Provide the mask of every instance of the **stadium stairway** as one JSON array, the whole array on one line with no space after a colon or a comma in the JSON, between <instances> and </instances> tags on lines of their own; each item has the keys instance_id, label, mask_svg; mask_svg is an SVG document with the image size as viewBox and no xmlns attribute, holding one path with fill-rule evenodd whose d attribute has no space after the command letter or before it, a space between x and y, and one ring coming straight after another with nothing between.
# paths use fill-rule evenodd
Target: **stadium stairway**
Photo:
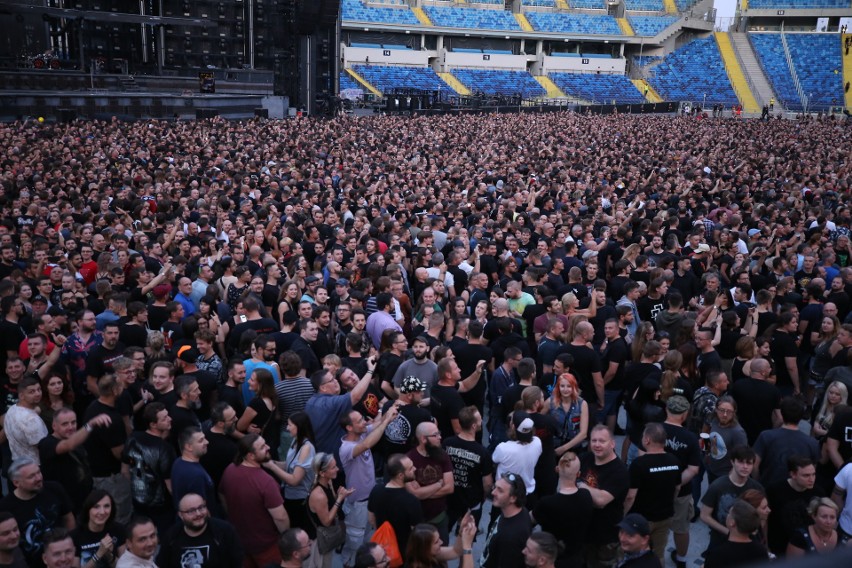
<instances>
[{"instance_id":1,"label":"stadium stairway","mask_svg":"<svg viewBox=\"0 0 852 568\"><path fill-rule=\"evenodd\" d=\"M767 104L774 98L776 105L780 105L779 99L776 95L759 61L752 45L748 38L748 34L744 32L729 32L731 42L742 65L742 70L751 81L754 91L753 93L759 106Z\"/></svg>"},{"instance_id":2,"label":"stadium stairway","mask_svg":"<svg viewBox=\"0 0 852 568\"><path fill-rule=\"evenodd\" d=\"M568 10L571 8L566 0L556 0L556 7L560 10Z\"/></svg>"},{"instance_id":3,"label":"stadium stairway","mask_svg":"<svg viewBox=\"0 0 852 568\"><path fill-rule=\"evenodd\" d=\"M382 93L359 74L351 68L346 68L345 71L358 83L375 95L381 97Z\"/></svg>"},{"instance_id":4,"label":"stadium stairway","mask_svg":"<svg viewBox=\"0 0 852 568\"><path fill-rule=\"evenodd\" d=\"M841 50L843 62L843 83L844 87L852 81L852 48L848 52L845 48L846 38L852 38L852 34L841 34ZM850 88L845 90L845 105L846 109L852 109L852 85Z\"/></svg>"},{"instance_id":5,"label":"stadium stairway","mask_svg":"<svg viewBox=\"0 0 852 568\"><path fill-rule=\"evenodd\" d=\"M664 0L664 4L665 10L667 14L673 14L673 15L678 13L678 9L675 0Z\"/></svg>"},{"instance_id":6,"label":"stadium stairway","mask_svg":"<svg viewBox=\"0 0 852 568\"><path fill-rule=\"evenodd\" d=\"M566 94L548 77L545 74L540 76L532 76L546 91L548 98L566 98Z\"/></svg>"},{"instance_id":7,"label":"stadium stairway","mask_svg":"<svg viewBox=\"0 0 852 568\"><path fill-rule=\"evenodd\" d=\"M730 36L727 32L715 32L714 35L729 79L743 109L747 113L760 113L760 108L740 65L733 47Z\"/></svg>"},{"instance_id":8,"label":"stadium stairway","mask_svg":"<svg viewBox=\"0 0 852 568\"><path fill-rule=\"evenodd\" d=\"M515 13L514 16L523 31L531 32L535 30L534 29L524 14L520 13Z\"/></svg>"},{"instance_id":9,"label":"stadium stairway","mask_svg":"<svg viewBox=\"0 0 852 568\"><path fill-rule=\"evenodd\" d=\"M618 24L622 32L626 36L635 36L635 33L632 27L626 17L618 18L617 19Z\"/></svg>"},{"instance_id":10,"label":"stadium stairway","mask_svg":"<svg viewBox=\"0 0 852 568\"><path fill-rule=\"evenodd\" d=\"M459 95L470 95L470 90L459 81L452 73L446 72L441 72L436 74Z\"/></svg>"},{"instance_id":11,"label":"stadium stairway","mask_svg":"<svg viewBox=\"0 0 852 568\"><path fill-rule=\"evenodd\" d=\"M648 103L659 103L664 102L662 98L648 82L642 79L631 79L631 81L646 99Z\"/></svg>"},{"instance_id":12,"label":"stadium stairway","mask_svg":"<svg viewBox=\"0 0 852 568\"><path fill-rule=\"evenodd\" d=\"M414 14L421 23L425 26L433 27L433 24L430 19L425 12L422 7L412 7L411 9Z\"/></svg>"}]
</instances>

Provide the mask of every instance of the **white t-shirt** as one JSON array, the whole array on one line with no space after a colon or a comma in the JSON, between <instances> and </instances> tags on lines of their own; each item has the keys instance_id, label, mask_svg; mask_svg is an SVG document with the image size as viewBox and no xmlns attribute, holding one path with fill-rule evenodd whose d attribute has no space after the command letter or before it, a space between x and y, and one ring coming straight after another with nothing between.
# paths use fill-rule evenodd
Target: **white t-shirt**
<instances>
[{"instance_id":1,"label":"white t-shirt","mask_svg":"<svg viewBox=\"0 0 852 568\"><path fill-rule=\"evenodd\" d=\"M509 441L498 444L491 459L497 468L497 479L505 473L514 473L520 475L525 484L528 495L534 492L535 486L534 470L538 460L542 453L542 442L537 436L533 436L532 441L527 444L522 444L516 441Z\"/></svg>"}]
</instances>

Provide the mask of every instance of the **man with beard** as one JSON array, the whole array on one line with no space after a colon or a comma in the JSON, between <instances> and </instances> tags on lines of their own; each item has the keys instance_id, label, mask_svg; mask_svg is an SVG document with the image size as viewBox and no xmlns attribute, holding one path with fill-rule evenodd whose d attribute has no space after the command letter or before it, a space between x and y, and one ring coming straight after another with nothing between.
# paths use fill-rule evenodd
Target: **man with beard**
<instances>
[{"instance_id":1,"label":"man with beard","mask_svg":"<svg viewBox=\"0 0 852 568\"><path fill-rule=\"evenodd\" d=\"M243 553L234 528L229 522L211 517L205 500L199 494L189 493L182 498L178 505L178 516L181 521L170 528L160 540L160 548L156 564L160 568L181 568L185 566L192 566L200 568L228 568L242 565Z\"/></svg>"},{"instance_id":2,"label":"man with beard","mask_svg":"<svg viewBox=\"0 0 852 568\"><path fill-rule=\"evenodd\" d=\"M200 463L210 475L217 490L221 481L221 477L228 465L233 462L233 458L237 451L237 443L234 435L238 418L235 409L226 402L217 402L211 412L211 426L204 432L208 442L208 452L201 458Z\"/></svg>"},{"instance_id":3,"label":"man with beard","mask_svg":"<svg viewBox=\"0 0 852 568\"><path fill-rule=\"evenodd\" d=\"M403 380L399 390L399 398L395 401L388 401L382 411L387 412L390 406L397 405L399 412L396 418L386 429L383 437L382 452L387 457L397 453L406 454L411 447L415 432L418 425L431 420L430 412L420 406L426 386L418 377L408 376Z\"/></svg>"},{"instance_id":4,"label":"man with beard","mask_svg":"<svg viewBox=\"0 0 852 568\"><path fill-rule=\"evenodd\" d=\"M412 349L414 357L403 362L398 368L392 380L393 384L396 389L400 388L404 379L410 376L418 377L426 387L424 398L427 399L431 396L431 388L437 383L437 365L432 361L428 357L430 347L427 339L422 336L417 336L412 343Z\"/></svg>"},{"instance_id":5,"label":"man with beard","mask_svg":"<svg viewBox=\"0 0 852 568\"><path fill-rule=\"evenodd\" d=\"M311 555L312 545L310 536L301 528L291 528L281 534L278 544L281 560L280 564L267 566L266 568L301 568Z\"/></svg>"},{"instance_id":6,"label":"man with beard","mask_svg":"<svg viewBox=\"0 0 852 568\"><path fill-rule=\"evenodd\" d=\"M502 475L495 483L492 493L492 507L499 509L500 513L496 520L490 527L479 564L484 568L512 568L524 565L523 550L532 528L529 513L525 507L527 494L525 484L520 475L510 472Z\"/></svg>"},{"instance_id":7,"label":"man with beard","mask_svg":"<svg viewBox=\"0 0 852 568\"><path fill-rule=\"evenodd\" d=\"M200 463L200 458L207 453L208 442L204 434L199 427L188 427L181 434L179 438L181 451L180 457L174 461L171 472L173 502L176 507L183 496L189 493L195 493L203 496L208 503L215 503L216 493L212 479L208 473Z\"/></svg>"},{"instance_id":8,"label":"man with beard","mask_svg":"<svg viewBox=\"0 0 852 568\"><path fill-rule=\"evenodd\" d=\"M245 376L249 378L256 369L266 369L271 373L275 384L280 383L280 375L278 366L276 363L276 356L277 348L274 339L269 335L264 334L257 337L253 342L254 348L254 355L250 358L243 361L245 368ZM249 387L248 381L244 381L241 387L243 399L247 405L254 398L254 394Z\"/></svg>"},{"instance_id":9,"label":"man with beard","mask_svg":"<svg viewBox=\"0 0 852 568\"><path fill-rule=\"evenodd\" d=\"M447 496L454 492L454 480L451 460L441 446L441 435L437 425L431 422L422 422L416 429L417 446L406 454L412 461L415 467L415 480L406 483L407 489L420 500L425 522L435 526L444 542L449 542L449 534L447 507Z\"/></svg>"},{"instance_id":10,"label":"man with beard","mask_svg":"<svg viewBox=\"0 0 852 568\"><path fill-rule=\"evenodd\" d=\"M20 532L17 521L11 513L5 511L0 513L0 566L7 568L27 568L27 564L19 545L20 543Z\"/></svg>"},{"instance_id":11,"label":"man with beard","mask_svg":"<svg viewBox=\"0 0 852 568\"><path fill-rule=\"evenodd\" d=\"M71 383L74 394L74 409L78 416L82 414L94 397L87 388L87 360L91 351L102 343L103 335L96 330L96 321L95 314L88 309L77 313L75 318L77 322L77 331L69 336L62 348L61 356L63 361L71 370Z\"/></svg>"},{"instance_id":12,"label":"man with beard","mask_svg":"<svg viewBox=\"0 0 852 568\"><path fill-rule=\"evenodd\" d=\"M171 526L174 516L173 509L169 496L171 489L171 471L176 456L171 444L167 441L172 425L172 420L165 406L157 401L146 405L143 415L147 428L142 432L132 432L122 454L122 473L132 480L131 489L134 510L151 518L160 531Z\"/></svg>"},{"instance_id":13,"label":"man with beard","mask_svg":"<svg viewBox=\"0 0 852 568\"><path fill-rule=\"evenodd\" d=\"M278 546L278 535L289 528L290 523L282 498L280 488L272 476L262 469L262 464L270 460L269 446L263 438L256 434L249 434L240 440L235 461L227 467L222 477L220 489L230 522L236 527L238 536L245 553L245 561L250 565L263 566L269 563L281 563L281 556Z\"/></svg>"},{"instance_id":14,"label":"man with beard","mask_svg":"<svg viewBox=\"0 0 852 568\"><path fill-rule=\"evenodd\" d=\"M87 358L86 363L87 386L90 394L98 395L97 383L99 378L109 373L114 373L113 363L121 357L126 346L119 341L120 328L118 322L110 322L105 325L102 333L103 337L102 343L92 349Z\"/></svg>"},{"instance_id":15,"label":"man with beard","mask_svg":"<svg viewBox=\"0 0 852 568\"><path fill-rule=\"evenodd\" d=\"M191 346L185 345L178 349L175 363L179 375L193 377L198 384L199 392L199 403L195 410L198 417L201 421L209 420L211 404L215 399L217 389L218 377L211 372L200 369L197 365L198 358L200 357L200 352Z\"/></svg>"},{"instance_id":16,"label":"man with beard","mask_svg":"<svg viewBox=\"0 0 852 568\"><path fill-rule=\"evenodd\" d=\"M400 551L404 557L408 539L413 527L423 521L423 515L420 503L406 488L407 484L415 481L416 468L410 458L402 454L397 453L390 456L385 467L385 472L389 481L384 485L376 485L371 492L368 501L368 507L370 523L373 527L380 527L384 522L389 522L395 533Z\"/></svg>"},{"instance_id":17,"label":"man with beard","mask_svg":"<svg viewBox=\"0 0 852 568\"><path fill-rule=\"evenodd\" d=\"M195 411L201 407L201 391L195 378L187 375L180 375L175 381L175 388L178 398L177 402L168 410L172 420L172 428L170 439L178 451L182 451L178 444L178 439L185 429L189 427L201 428L201 423Z\"/></svg>"}]
</instances>

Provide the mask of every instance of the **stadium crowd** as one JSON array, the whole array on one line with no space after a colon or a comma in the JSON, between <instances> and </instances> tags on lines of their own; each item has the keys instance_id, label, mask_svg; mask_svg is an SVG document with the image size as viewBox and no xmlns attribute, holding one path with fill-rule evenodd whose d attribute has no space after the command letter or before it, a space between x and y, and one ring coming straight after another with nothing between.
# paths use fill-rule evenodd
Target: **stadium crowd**
<instances>
[{"instance_id":1,"label":"stadium crowd","mask_svg":"<svg viewBox=\"0 0 852 568\"><path fill-rule=\"evenodd\" d=\"M684 567L688 556L703 555L707 568L834 550L852 536L852 410L846 406L852 382L852 259L850 255L850 129L832 118L771 121L558 113L536 114L227 121L22 123L0 125L0 379L3 471L9 489L0 502L0 566L103 567L410 566L515 567ZM711 533L707 551L690 549L690 525L701 521Z\"/></svg>"}]
</instances>

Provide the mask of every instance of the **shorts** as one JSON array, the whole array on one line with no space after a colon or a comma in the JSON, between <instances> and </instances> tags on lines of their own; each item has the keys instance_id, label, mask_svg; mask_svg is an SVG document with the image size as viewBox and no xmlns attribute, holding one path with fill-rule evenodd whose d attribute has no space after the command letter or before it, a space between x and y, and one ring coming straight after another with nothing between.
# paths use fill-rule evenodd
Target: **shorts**
<instances>
[{"instance_id":1,"label":"shorts","mask_svg":"<svg viewBox=\"0 0 852 568\"><path fill-rule=\"evenodd\" d=\"M676 497L674 501L674 514L671 520L671 529L673 533L680 534L689 534L691 521L694 514L694 507L693 498L691 494Z\"/></svg>"}]
</instances>

